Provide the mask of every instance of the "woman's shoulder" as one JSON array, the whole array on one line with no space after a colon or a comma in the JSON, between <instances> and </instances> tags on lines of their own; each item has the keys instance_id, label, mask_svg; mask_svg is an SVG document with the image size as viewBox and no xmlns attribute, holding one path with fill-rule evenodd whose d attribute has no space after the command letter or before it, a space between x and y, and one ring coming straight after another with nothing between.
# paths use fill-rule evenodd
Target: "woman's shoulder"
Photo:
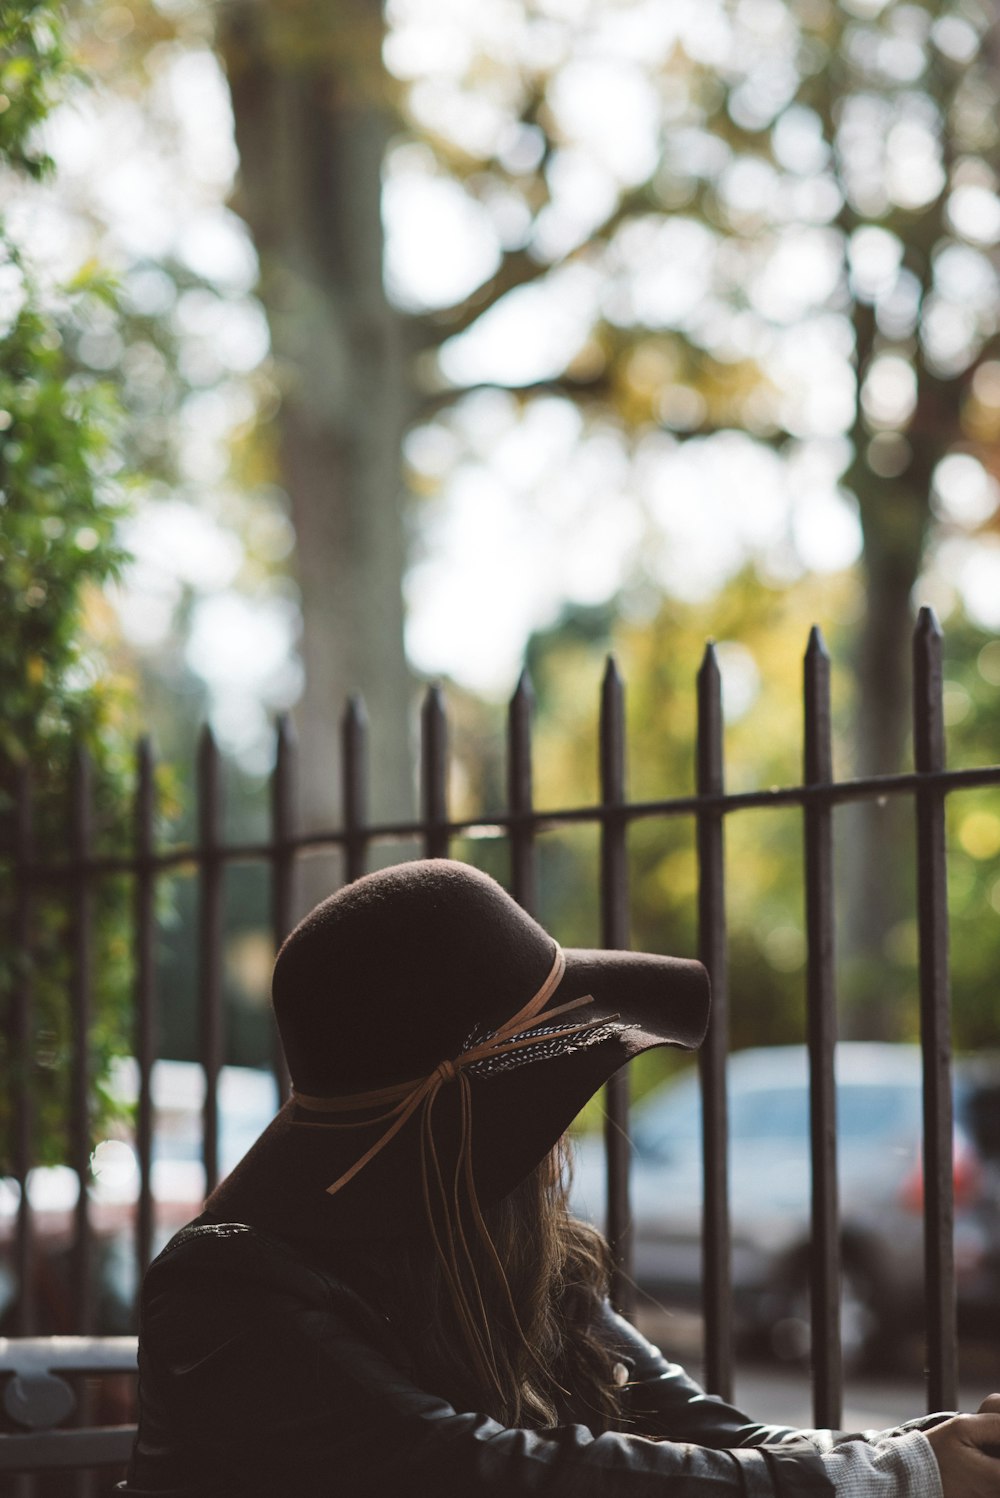
<instances>
[{"instance_id":1,"label":"woman's shoulder","mask_svg":"<svg viewBox=\"0 0 1000 1498\"><path fill-rule=\"evenodd\" d=\"M144 1321L156 1307L176 1309L204 1304L212 1307L214 1317L225 1307L257 1320L291 1306L348 1316L352 1322L379 1326L381 1319L349 1285L323 1264L304 1246L264 1231L248 1223L226 1222L204 1213L176 1233L148 1268L143 1285Z\"/></svg>"},{"instance_id":2,"label":"woman's shoulder","mask_svg":"<svg viewBox=\"0 0 1000 1498\"><path fill-rule=\"evenodd\" d=\"M249 1224L219 1221L204 1213L175 1234L150 1266L146 1276L147 1285L158 1289L164 1285L177 1285L186 1280L221 1275L236 1283L268 1281L284 1283L290 1280L319 1292L320 1277L293 1245L263 1232Z\"/></svg>"}]
</instances>

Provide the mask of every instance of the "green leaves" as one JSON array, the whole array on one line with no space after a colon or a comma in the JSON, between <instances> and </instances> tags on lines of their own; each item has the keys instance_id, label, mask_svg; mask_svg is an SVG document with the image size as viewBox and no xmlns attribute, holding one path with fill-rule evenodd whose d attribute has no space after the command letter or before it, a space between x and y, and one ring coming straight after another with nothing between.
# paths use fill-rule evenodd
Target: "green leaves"
<instances>
[{"instance_id":1,"label":"green leaves","mask_svg":"<svg viewBox=\"0 0 1000 1498\"><path fill-rule=\"evenodd\" d=\"M36 128L46 116L58 96L62 81L69 71L54 10L43 0L10 0L0 8L0 162L38 177L50 169L51 163L40 143Z\"/></svg>"},{"instance_id":2,"label":"green leaves","mask_svg":"<svg viewBox=\"0 0 1000 1498\"><path fill-rule=\"evenodd\" d=\"M28 946L13 940L17 895L10 868L25 770L30 770L33 857L43 864L64 861L69 845L71 765L80 747L87 750L92 768L92 813L96 849L119 835L130 797L125 770L128 724L124 691L108 670L85 623L88 604L124 561L116 533L124 502L115 439L120 413L112 387L80 372L63 343L62 324L93 301L113 301L113 284L93 268L57 293L40 287L0 217L0 619L0 928L9 957L0 964L0 1175L12 1170L12 1111L19 1083L31 1092L35 1120L34 1157L44 1164L66 1159L64 1126L71 1047L70 1000L74 960L72 890L66 877L33 883ZM58 95L67 71L56 11L49 5L16 0L0 8L0 170L39 176L49 168L38 127ZM113 1055L128 1047L128 892L118 879L97 882L92 904L93 1021L88 1046L91 1074L98 1083ZM26 1055L13 1053L14 993L27 982L32 1017ZM94 1128L108 1110L95 1092Z\"/></svg>"},{"instance_id":3,"label":"green leaves","mask_svg":"<svg viewBox=\"0 0 1000 1498\"><path fill-rule=\"evenodd\" d=\"M88 584L100 585L112 577L123 559L114 534L122 503L114 485L102 471L115 411L110 392L76 377L68 367L53 324L30 292L16 319L0 339L0 607L6 625L0 640L0 689L4 706L3 749L20 762L36 748L38 714L69 688L68 678L79 658L80 599Z\"/></svg>"}]
</instances>

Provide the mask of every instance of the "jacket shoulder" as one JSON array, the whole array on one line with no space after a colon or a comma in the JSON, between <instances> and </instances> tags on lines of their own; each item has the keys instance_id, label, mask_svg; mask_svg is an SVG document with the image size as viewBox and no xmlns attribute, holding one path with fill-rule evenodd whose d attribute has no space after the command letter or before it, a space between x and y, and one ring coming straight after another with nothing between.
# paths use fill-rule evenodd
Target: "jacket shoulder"
<instances>
[{"instance_id":1,"label":"jacket shoulder","mask_svg":"<svg viewBox=\"0 0 1000 1498\"><path fill-rule=\"evenodd\" d=\"M385 1321L350 1287L332 1273L313 1264L292 1245L245 1224L195 1219L173 1237L147 1270L142 1289L142 1324L148 1338L155 1330L168 1330L169 1341L184 1328L190 1333L203 1331L202 1314L215 1326L233 1319L252 1324L290 1310L323 1312L382 1339L386 1331Z\"/></svg>"},{"instance_id":2,"label":"jacket shoulder","mask_svg":"<svg viewBox=\"0 0 1000 1498\"><path fill-rule=\"evenodd\" d=\"M198 1217L173 1236L150 1266L148 1274L179 1276L192 1271L212 1271L217 1265L230 1272L250 1274L279 1271L284 1265L308 1268L290 1246L247 1224L235 1222L219 1222Z\"/></svg>"},{"instance_id":3,"label":"jacket shoulder","mask_svg":"<svg viewBox=\"0 0 1000 1498\"><path fill-rule=\"evenodd\" d=\"M159 1293L168 1289L180 1290L185 1282L203 1282L221 1275L233 1289L241 1285L261 1287L266 1285L304 1295L308 1298L325 1298L329 1289L329 1280L302 1259L291 1247L243 1223L204 1223L196 1220L174 1236L150 1266L146 1276L145 1293Z\"/></svg>"}]
</instances>

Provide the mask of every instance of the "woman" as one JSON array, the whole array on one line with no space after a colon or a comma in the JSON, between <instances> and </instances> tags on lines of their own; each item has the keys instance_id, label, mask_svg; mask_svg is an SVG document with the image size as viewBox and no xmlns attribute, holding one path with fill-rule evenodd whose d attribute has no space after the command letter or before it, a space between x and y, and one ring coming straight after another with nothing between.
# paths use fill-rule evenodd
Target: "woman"
<instances>
[{"instance_id":1,"label":"woman","mask_svg":"<svg viewBox=\"0 0 1000 1498\"><path fill-rule=\"evenodd\" d=\"M585 1101L629 1058L655 1045L697 1046L708 1022L707 979L699 964L646 954L562 950L491 879L461 864L437 860L403 865L359 880L316 908L287 939L276 962L272 995L294 1089L288 1102L196 1220L173 1240L146 1275L140 1332L140 1426L125 1493L179 1498L427 1495L646 1498L668 1485L683 1498L820 1498L998 1498L1000 1464L985 1448L1000 1444L1000 1395L975 1416L929 1417L898 1430L853 1437L759 1425L703 1391L611 1311L606 1302L606 1249L597 1234L568 1216L561 1179L560 1138Z\"/></svg>"}]
</instances>

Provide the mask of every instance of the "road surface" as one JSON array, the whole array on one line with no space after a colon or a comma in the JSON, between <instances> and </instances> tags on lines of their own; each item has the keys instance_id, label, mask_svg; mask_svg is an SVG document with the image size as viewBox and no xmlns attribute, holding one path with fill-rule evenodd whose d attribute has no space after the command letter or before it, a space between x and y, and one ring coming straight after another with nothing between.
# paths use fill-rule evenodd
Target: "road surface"
<instances>
[{"instance_id":1,"label":"road surface","mask_svg":"<svg viewBox=\"0 0 1000 1498\"><path fill-rule=\"evenodd\" d=\"M846 1380L843 1425L845 1429L881 1429L922 1413L928 1408L919 1347L915 1345L901 1356L901 1372L884 1375L855 1375ZM735 1403L756 1420L800 1426L813 1425L809 1371L777 1362L737 1362L735 1381ZM643 1309L637 1318L640 1329L663 1350L667 1357L683 1364L694 1377L700 1377L701 1319L685 1313ZM960 1350L961 1408L973 1411L986 1394L1000 1390L1000 1348L985 1343L963 1344Z\"/></svg>"}]
</instances>

